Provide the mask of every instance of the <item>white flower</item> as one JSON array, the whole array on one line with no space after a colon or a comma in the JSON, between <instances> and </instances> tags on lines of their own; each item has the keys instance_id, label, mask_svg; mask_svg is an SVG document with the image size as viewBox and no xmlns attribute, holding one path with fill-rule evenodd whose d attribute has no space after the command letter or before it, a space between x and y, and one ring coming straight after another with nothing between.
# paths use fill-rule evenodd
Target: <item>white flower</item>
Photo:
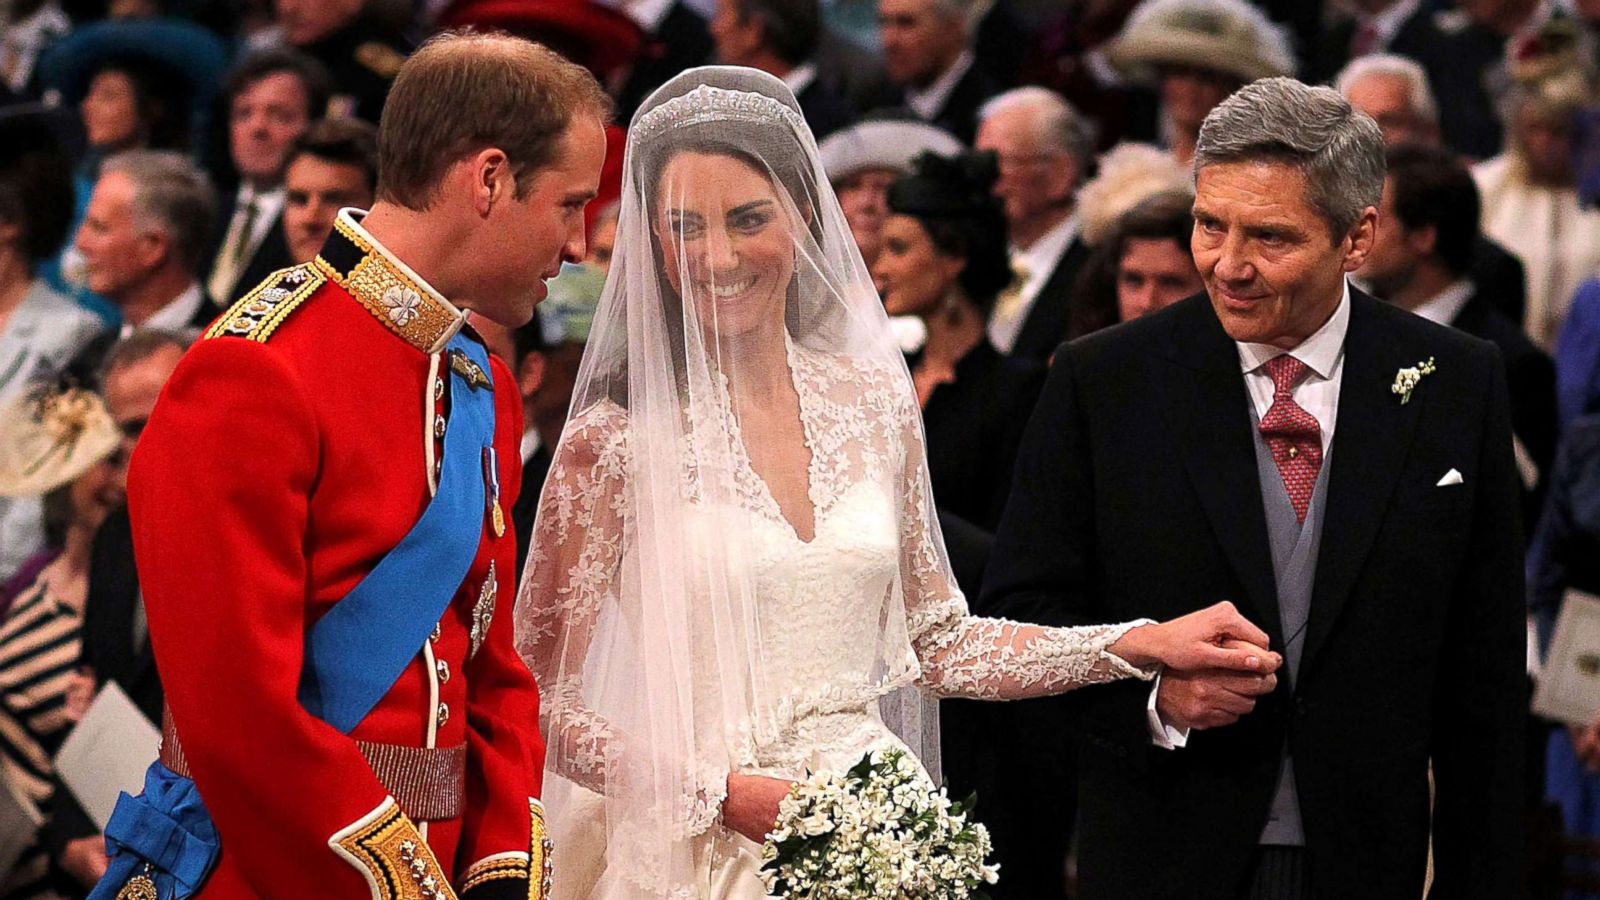
<instances>
[{"instance_id":1,"label":"white flower","mask_svg":"<svg viewBox=\"0 0 1600 900\"><path fill-rule=\"evenodd\" d=\"M1402 405L1409 402L1413 390L1424 376L1433 373L1436 369L1433 356L1414 367L1402 368L1397 372L1396 378L1391 388L1392 393L1400 396Z\"/></svg>"},{"instance_id":2,"label":"white flower","mask_svg":"<svg viewBox=\"0 0 1600 900\"><path fill-rule=\"evenodd\" d=\"M382 302L388 309L388 317L396 326L404 327L417 318L420 314L421 297L415 289L394 286L386 290L382 297Z\"/></svg>"}]
</instances>

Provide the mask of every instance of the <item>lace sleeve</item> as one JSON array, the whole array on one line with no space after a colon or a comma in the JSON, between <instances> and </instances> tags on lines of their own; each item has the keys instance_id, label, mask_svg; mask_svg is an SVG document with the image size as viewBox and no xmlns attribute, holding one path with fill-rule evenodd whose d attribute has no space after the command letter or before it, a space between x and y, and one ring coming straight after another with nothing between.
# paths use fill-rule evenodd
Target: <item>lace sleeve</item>
<instances>
[{"instance_id":1,"label":"lace sleeve","mask_svg":"<svg viewBox=\"0 0 1600 900\"><path fill-rule=\"evenodd\" d=\"M629 529L628 494L629 451L626 439L625 411L607 402L571 419L554 460L541 497L518 606L517 648L537 679L541 700L541 723L549 750L549 770L602 795L626 767L627 736L584 701L582 675L598 618L606 605L615 602L616 582ZM704 830L716 821L726 789L725 777L691 772L684 780L690 786L682 820L691 834Z\"/></svg>"},{"instance_id":2,"label":"lace sleeve","mask_svg":"<svg viewBox=\"0 0 1600 900\"><path fill-rule=\"evenodd\" d=\"M1107 650L1126 632L1148 620L1101 626L1047 627L973 616L953 578L934 525L923 435L915 409L911 409L904 430L905 461L901 492L901 572L910 638L921 667L920 685L939 696L981 699L1020 699L1057 694L1079 687L1129 678L1152 679L1156 671L1138 669Z\"/></svg>"}]
</instances>

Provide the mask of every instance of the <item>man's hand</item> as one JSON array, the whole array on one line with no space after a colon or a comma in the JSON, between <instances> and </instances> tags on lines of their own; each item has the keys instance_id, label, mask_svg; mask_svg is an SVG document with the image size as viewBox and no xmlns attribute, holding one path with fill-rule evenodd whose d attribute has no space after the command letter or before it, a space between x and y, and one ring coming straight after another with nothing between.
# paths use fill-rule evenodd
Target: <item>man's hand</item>
<instances>
[{"instance_id":1,"label":"man's hand","mask_svg":"<svg viewBox=\"0 0 1600 900\"><path fill-rule=\"evenodd\" d=\"M108 866L108 858L105 851L105 838L99 834L94 836L76 839L67 843L63 850L59 863L61 868L86 887L93 887L106 873Z\"/></svg>"},{"instance_id":2,"label":"man's hand","mask_svg":"<svg viewBox=\"0 0 1600 900\"><path fill-rule=\"evenodd\" d=\"M1600 773L1600 719L1583 727L1569 726L1569 732L1577 760L1591 773Z\"/></svg>"},{"instance_id":3,"label":"man's hand","mask_svg":"<svg viewBox=\"0 0 1600 900\"><path fill-rule=\"evenodd\" d=\"M1232 724L1255 708L1256 698L1270 694L1275 689L1277 681L1275 674L1261 675L1230 670L1210 669L1188 672L1168 668L1162 674L1156 700L1156 708L1164 724L1181 729L1208 729Z\"/></svg>"}]
</instances>

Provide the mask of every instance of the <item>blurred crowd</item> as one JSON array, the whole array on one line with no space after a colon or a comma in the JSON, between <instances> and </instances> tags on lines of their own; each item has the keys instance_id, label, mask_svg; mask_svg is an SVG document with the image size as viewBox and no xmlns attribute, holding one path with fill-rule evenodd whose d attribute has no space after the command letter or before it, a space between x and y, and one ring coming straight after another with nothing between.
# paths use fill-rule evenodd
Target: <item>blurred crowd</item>
<instances>
[{"instance_id":1,"label":"blurred crowd","mask_svg":"<svg viewBox=\"0 0 1600 900\"><path fill-rule=\"evenodd\" d=\"M651 90L687 67L713 62L762 68L794 89L859 248L902 343L924 415L934 492L959 578L975 599L991 537L1010 492L1013 459L1055 347L1201 291L1190 247L1191 156L1205 114L1244 83L1279 74L1331 85L1379 124L1391 149L1377 245L1355 283L1385 301L1498 344L1509 377L1529 548L1530 677L1568 590L1600 594L1600 190L1600 3L1595 0L494 0L0 0L0 620L0 784L43 821L9 870L0 869L0 898L81 897L106 865L100 830L53 771L52 758L99 688L114 680L155 723L163 705L144 620L123 493L126 463L164 381L200 329L276 269L314 258L341 208L370 205L378 180L377 122L397 67L430 32L463 27L504 30L541 41L590 69L617 101L603 190L589 209L587 260L564 268L532 323L514 332L480 321L480 333L518 376L526 412L525 479L514 517L523 551L611 256L627 119ZM997 897L1070 897L1074 808L1072 742L1049 700L1003 709L946 703L944 760L953 791L977 790L1005 872ZM1600 896L1600 724L1568 728L1530 718L1529 897Z\"/></svg>"}]
</instances>

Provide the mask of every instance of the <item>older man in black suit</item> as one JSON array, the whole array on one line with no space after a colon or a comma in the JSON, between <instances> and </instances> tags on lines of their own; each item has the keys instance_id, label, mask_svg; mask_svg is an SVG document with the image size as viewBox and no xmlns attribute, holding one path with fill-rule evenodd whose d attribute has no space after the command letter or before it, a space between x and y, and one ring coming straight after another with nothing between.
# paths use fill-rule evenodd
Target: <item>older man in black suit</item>
<instances>
[{"instance_id":1,"label":"older man in black suit","mask_svg":"<svg viewBox=\"0 0 1600 900\"><path fill-rule=\"evenodd\" d=\"M1332 91L1277 77L1248 85L1212 111L1199 134L1193 249L1207 292L1158 313L1075 342L1059 353L1018 460L1017 483L986 578L987 612L1061 624L1169 617L1230 598L1261 626L1287 658L1275 689L1256 678L1167 672L1153 689L1124 685L1081 693L1080 787L1080 888L1082 898L1414 900L1423 893L1431 838L1434 898L1517 897L1520 871L1525 632L1517 484L1505 379L1495 346L1381 303L1347 286L1373 247L1384 176L1384 151L1378 126Z\"/></svg>"}]
</instances>

